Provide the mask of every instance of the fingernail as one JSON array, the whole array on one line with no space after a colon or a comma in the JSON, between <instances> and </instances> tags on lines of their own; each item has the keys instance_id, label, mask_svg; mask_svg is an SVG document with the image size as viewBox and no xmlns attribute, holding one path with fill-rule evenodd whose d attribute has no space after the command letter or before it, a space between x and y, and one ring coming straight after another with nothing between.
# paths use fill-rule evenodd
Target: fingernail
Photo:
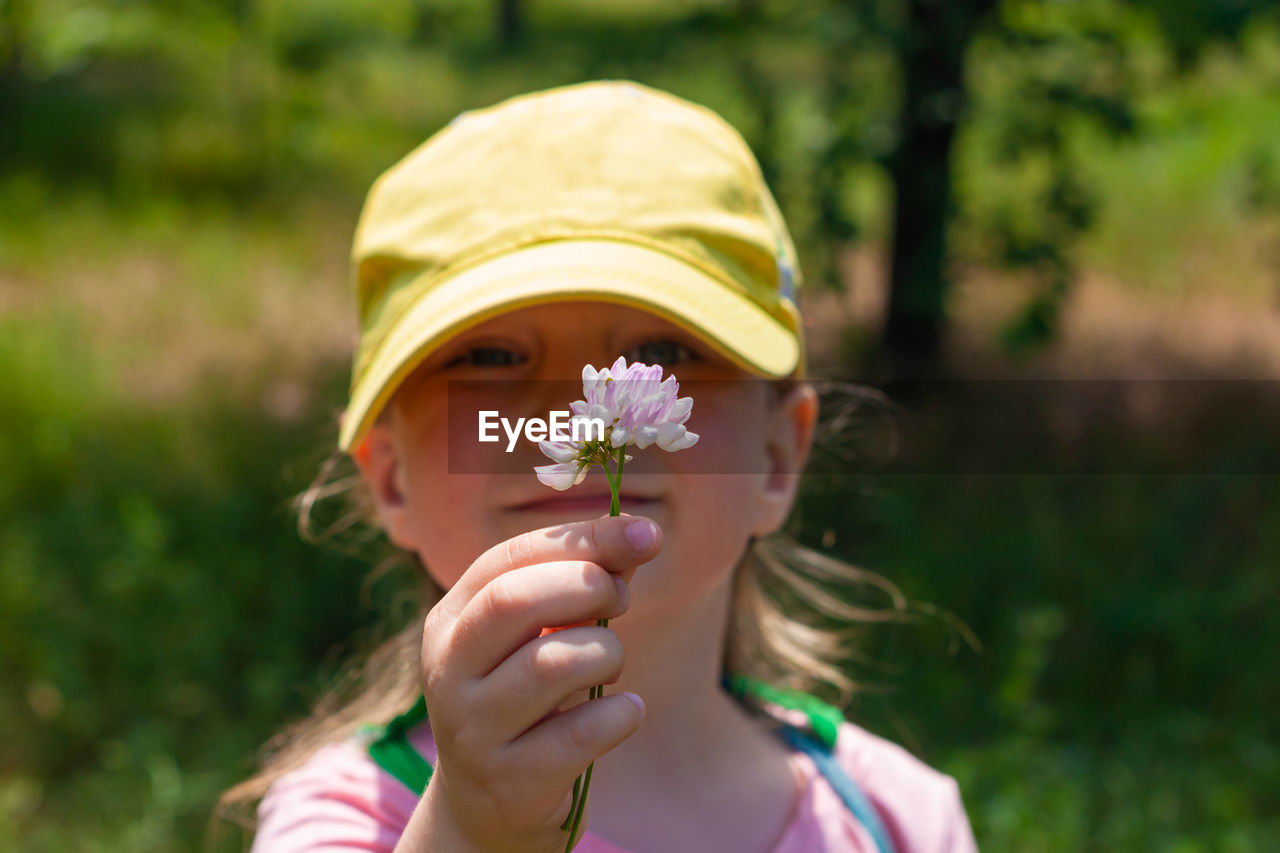
<instances>
[{"instance_id":1,"label":"fingernail","mask_svg":"<svg viewBox=\"0 0 1280 853\"><path fill-rule=\"evenodd\" d=\"M616 575L612 575L617 587L621 603L625 606L629 606L629 590L625 581L620 577Z\"/></svg>"},{"instance_id":2,"label":"fingernail","mask_svg":"<svg viewBox=\"0 0 1280 853\"><path fill-rule=\"evenodd\" d=\"M628 698L636 707L639 711L642 717L645 715L645 706L643 700L636 694L628 692L621 694Z\"/></svg>"},{"instance_id":3,"label":"fingernail","mask_svg":"<svg viewBox=\"0 0 1280 853\"><path fill-rule=\"evenodd\" d=\"M637 551L646 551L652 547L657 537L656 525L648 519L640 519L629 524L626 530L626 535Z\"/></svg>"}]
</instances>

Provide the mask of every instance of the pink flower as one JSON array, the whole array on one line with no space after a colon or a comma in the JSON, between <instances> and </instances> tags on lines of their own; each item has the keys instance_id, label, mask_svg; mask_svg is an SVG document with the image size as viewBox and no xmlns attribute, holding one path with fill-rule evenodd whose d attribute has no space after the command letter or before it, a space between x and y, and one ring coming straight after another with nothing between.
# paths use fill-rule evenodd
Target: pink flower
<instances>
[{"instance_id":1,"label":"pink flower","mask_svg":"<svg viewBox=\"0 0 1280 853\"><path fill-rule=\"evenodd\" d=\"M662 366L636 362L628 366L620 356L612 366L598 371L590 364L583 367L583 399L570 404L573 421L598 419L605 424L605 440L562 441L546 440L538 442L540 449L557 464L534 467L540 481L558 490L565 490L583 481L590 465L594 463L605 465L617 449L633 445L643 450L654 443L670 453L693 446L700 437L683 426L691 414L693 399L677 397L679 387L674 374L662 380Z\"/></svg>"}]
</instances>

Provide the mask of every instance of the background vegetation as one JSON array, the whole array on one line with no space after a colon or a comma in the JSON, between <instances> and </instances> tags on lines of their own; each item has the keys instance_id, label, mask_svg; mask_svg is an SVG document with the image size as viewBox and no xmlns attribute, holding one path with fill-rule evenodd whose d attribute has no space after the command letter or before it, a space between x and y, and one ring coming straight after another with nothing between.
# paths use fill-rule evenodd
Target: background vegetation
<instances>
[{"instance_id":1,"label":"background vegetation","mask_svg":"<svg viewBox=\"0 0 1280 853\"><path fill-rule=\"evenodd\" d=\"M310 481L335 439L355 333L345 254L363 195L377 174L462 111L528 90L599 77L632 78L711 106L740 128L761 158L803 252L810 341L818 374L878 382L943 375L957 382L911 395L904 401L941 427L942 447L925 447L914 468L815 469L794 520L800 538L894 578L908 594L951 612L977 640L945 621L868 636L867 690L849 716L959 778L980 846L991 850L1269 851L1280 841L1279 629L1269 610L1280 597L1279 434L1273 381L1280 372L1280 17L1267 3L1196 1L792 2L782 0L0 0L0 840L29 851L197 850L213 799L252 768L255 749L299 712L388 614L403 616L403 577L367 583L366 539L325 548L300 541L288 501ZM1061 380L1066 404L973 410L936 388L974 389L995 376ZM1099 379L1152 379L1123 385L1115 406L1085 410L1085 393ZM969 466L1001 428L1020 465Z\"/></svg>"}]
</instances>

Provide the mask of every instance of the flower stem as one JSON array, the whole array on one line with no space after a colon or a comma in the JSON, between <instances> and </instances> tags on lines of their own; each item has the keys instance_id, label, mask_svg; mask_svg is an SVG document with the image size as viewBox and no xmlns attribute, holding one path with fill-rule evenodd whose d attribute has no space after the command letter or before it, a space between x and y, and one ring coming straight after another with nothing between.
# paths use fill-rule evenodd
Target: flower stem
<instances>
[{"instance_id":1,"label":"flower stem","mask_svg":"<svg viewBox=\"0 0 1280 853\"><path fill-rule=\"evenodd\" d=\"M622 488L622 462L626 459L627 447L619 447L618 452L618 469L617 474L609 475L609 465L604 465L604 474L609 480L609 492L613 492L609 498L609 517L616 517L622 514L622 499L619 493Z\"/></svg>"},{"instance_id":2,"label":"flower stem","mask_svg":"<svg viewBox=\"0 0 1280 853\"><path fill-rule=\"evenodd\" d=\"M618 450L616 481L617 487L614 491L614 499L615 505L619 500L619 493L623 468L626 457L626 445ZM610 513L615 516L620 513L615 511Z\"/></svg>"},{"instance_id":3,"label":"flower stem","mask_svg":"<svg viewBox=\"0 0 1280 853\"><path fill-rule=\"evenodd\" d=\"M572 820L571 827L569 817L561 827L569 832L565 853L571 853L573 841L578 829L585 808L589 786L594 765L594 760L588 767L584 776L575 781L570 814ZM611 474L608 464L602 464L611 489L610 517L618 517L620 513L620 486L623 467L626 456L626 445L618 449L616 474ZM589 690L589 701L601 697L603 693L604 685L596 685ZM609 619L598 619L597 626L608 627ZM579 794L579 781L581 781L581 788Z\"/></svg>"}]
</instances>

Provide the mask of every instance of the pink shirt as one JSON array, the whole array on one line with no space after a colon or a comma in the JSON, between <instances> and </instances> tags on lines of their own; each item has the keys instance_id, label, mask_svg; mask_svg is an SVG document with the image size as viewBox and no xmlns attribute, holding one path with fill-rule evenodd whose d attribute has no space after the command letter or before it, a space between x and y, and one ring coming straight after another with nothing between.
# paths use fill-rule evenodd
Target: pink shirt
<instances>
[{"instance_id":1,"label":"pink shirt","mask_svg":"<svg viewBox=\"0 0 1280 853\"><path fill-rule=\"evenodd\" d=\"M276 780L259 806L259 827L250 853L335 853L339 851L392 851L417 804L417 796L371 759L362 740L355 738L319 748L306 764ZM834 756L871 802L899 853L976 853L977 848L955 779L932 768L901 747L846 721L840 725ZM808 755L792 751L791 760L806 784L795 811L773 853L876 853L873 840L834 791ZM407 734L411 744L434 766L436 753L429 725L425 720ZM574 853L636 853L586 831ZM804 723L804 713L771 705L770 711L791 722Z\"/></svg>"}]
</instances>

